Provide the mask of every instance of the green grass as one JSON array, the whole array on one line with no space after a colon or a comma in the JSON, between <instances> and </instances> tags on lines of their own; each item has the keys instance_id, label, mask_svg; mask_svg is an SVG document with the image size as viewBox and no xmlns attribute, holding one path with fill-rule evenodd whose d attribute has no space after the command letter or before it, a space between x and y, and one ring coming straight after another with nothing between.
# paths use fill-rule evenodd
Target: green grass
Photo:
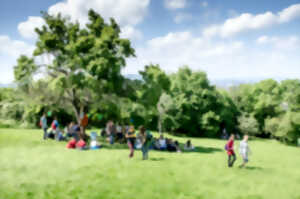
<instances>
[{"instance_id":1,"label":"green grass","mask_svg":"<svg viewBox=\"0 0 300 199\"><path fill-rule=\"evenodd\" d=\"M186 153L171 153L150 151L150 160L142 161L141 152L137 150L133 159L128 158L129 150L120 148L116 149L105 148L97 151L82 151L65 149L66 143L60 143L53 141L42 141L42 132L38 130L24 130L0 129L0 199L20 198L53 199L104 199L108 198L123 199L153 199L157 198L170 199L215 199L259 199L264 198L277 199L300 198L300 149L295 147L287 146L271 140L260 140L250 141L250 145L253 152L247 169L240 169L236 167L242 162L239 156L234 168L226 168L226 155L223 149L225 141L210 139L192 139L193 144L200 147L198 152ZM182 142L187 140L184 138L177 138Z\"/></svg>"}]
</instances>

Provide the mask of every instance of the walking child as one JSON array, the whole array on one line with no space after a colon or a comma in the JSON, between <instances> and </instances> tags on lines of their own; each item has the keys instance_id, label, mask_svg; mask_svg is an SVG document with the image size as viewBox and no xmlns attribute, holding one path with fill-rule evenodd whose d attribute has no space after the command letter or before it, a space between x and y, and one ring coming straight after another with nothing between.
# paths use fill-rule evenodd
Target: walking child
<instances>
[{"instance_id":1,"label":"walking child","mask_svg":"<svg viewBox=\"0 0 300 199\"><path fill-rule=\"evenodd\" d=\"M227 150L228 160L228 167L233 167L233 165L236 160L236 156L234 150L234 134L231 134L231 135L226 145L225 146L226 152Z\"/></svg>"},{"instance_id":2,"label":"walking child","mask_svg":"<svg viewBox=\"0 0 300 199\"><path fill-rule=\"evenodd\" d=\"M242 141L240 142L240 146L239 150L240 154L241 155L243 159L243 163L239 166L242 168L245 167L245 166L248 162L248 157L251 152L248 144L248 135L244 135L244 137Z\"/></svg>"}]
</instances>

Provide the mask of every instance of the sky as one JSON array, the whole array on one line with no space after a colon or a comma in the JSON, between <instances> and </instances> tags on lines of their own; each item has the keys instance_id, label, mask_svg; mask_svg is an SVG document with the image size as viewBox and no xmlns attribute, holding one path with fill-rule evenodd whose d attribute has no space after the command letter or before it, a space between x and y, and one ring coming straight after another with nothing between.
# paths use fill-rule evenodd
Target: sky
<instances>
[{"instance_id":1,"label":"sky","mask_svg":"<svg viewBox=\"0 0 300 199\"><path fill-rule=\"evenodd\" d=\"M13 69L18 57L22 54L30 56L35 48L36 36L33 28L40 27L44 24L40 11L45 11L53 15L60 13L64 16L69 16L72 21L79 21L83 26L87 21L87 11L92 8L103 16L106 20L113 16L119 24L122 31L121 36L130 39L136 51L136 58L127 59L127 66L123 69L122 74L136 74L150 63L157 64L168 73L176 72L178 68L186 65L196 71L205 71L211 80L230 79L249 80L254 79L273 78L277 79L300 78L300 0L174 0L25 0L2 0L0 4L0 83L5 84L14 82Z\"/></svg>"}]
</instances>

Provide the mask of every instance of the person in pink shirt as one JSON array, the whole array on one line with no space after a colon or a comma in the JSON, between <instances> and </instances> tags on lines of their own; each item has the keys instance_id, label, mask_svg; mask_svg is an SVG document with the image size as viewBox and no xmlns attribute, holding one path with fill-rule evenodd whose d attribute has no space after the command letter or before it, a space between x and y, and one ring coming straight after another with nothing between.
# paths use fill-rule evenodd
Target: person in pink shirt
<instances>
[{"instance_id":1,"label":"person in pink shirt","mask_svg":"<svg viewBox=\"0 0 300 199\"><path fill-rule=\"evenodd\" d=\"M236 160L236 156L234 150L234 134L231 134L231 135L226 145L225 144L225 148L227 152L228 158L228 167L232 167L234 163Z\"/></svg>"}]
</instances>

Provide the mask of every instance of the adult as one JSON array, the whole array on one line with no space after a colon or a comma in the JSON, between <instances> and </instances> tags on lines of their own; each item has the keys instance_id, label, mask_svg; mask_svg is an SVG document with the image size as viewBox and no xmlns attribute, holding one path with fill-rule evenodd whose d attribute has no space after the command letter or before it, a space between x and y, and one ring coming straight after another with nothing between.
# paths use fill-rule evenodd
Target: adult
<instances>
[{"instance_id":1,"label":"adult","mask_svg":"<svg viewBox=\"0 0 300 199\"><path fill-rule=\"evenodd\" d=\"M245 167L245 166L248 162L248 157L251 152L248 144L248 135L244 135L243 139L240 143L240 147L239 150L241 157L242 155L243 162L240 166L241 168L244 167Z\"/></svg>"},{"instance_id":2,"label":"adult","mask_svg":"<svg viewBox=\"0 0 300 199\"><path fill-rule=\"evenodd\" d=\"M231 135L225 147L225 148L227 152L228 158L228 167L233 167L233 165L236 160L236 156L234 150L234 134L231 134Z\"/></svg>"},{"instance_id":3,"label":"adult","mask_svg":"<svg viewBox=\"0 0 300 199\"><path fill-rule=\"evenodd\" d=\"M141 126L140 128L140 132L142 143L141 151L142 149L143 160L147 160L148 158L149 147L150 147L152 139L152 136L148 130L146 133L146 130L144 126Z\"/></svg>"},{"instance_id":4,"label":"adult","mask_svg":"<svg viewBox=\"0 0 300 199\"><path fill-rule=\"evenodd\" d=\"M130 127L127 133L126 132L127 143L130 150L129 158L132 158L134 155L134 149L136 137L135 132L135 130L133 126L130 126Z\"/></svg>"},{"instance_id":5,"label":"adult","mask_svg":"<svg viewBox=\"0 0 300 199\"><path fill-rule=\"evenodd\" d=\"M44 134L43 132L43 139L46 140L48 136L47 131L48 127L47 122L47 118L45 113L43 113L42 117L40 119L40 125L43 130Z\"/></svg>"},{"instance_id":6,"label":"adult","mask_svg":"<svg viewBox=\"0 0 300 199\"><path fill-rule=\"evenodd\" d=\"M116 127L113 122L114 121L110 121L107 123L106 130L106 131L108 135L110 144L113 145L114 143L114 139L116 132Z\"/></svg>"}]
</instances>

